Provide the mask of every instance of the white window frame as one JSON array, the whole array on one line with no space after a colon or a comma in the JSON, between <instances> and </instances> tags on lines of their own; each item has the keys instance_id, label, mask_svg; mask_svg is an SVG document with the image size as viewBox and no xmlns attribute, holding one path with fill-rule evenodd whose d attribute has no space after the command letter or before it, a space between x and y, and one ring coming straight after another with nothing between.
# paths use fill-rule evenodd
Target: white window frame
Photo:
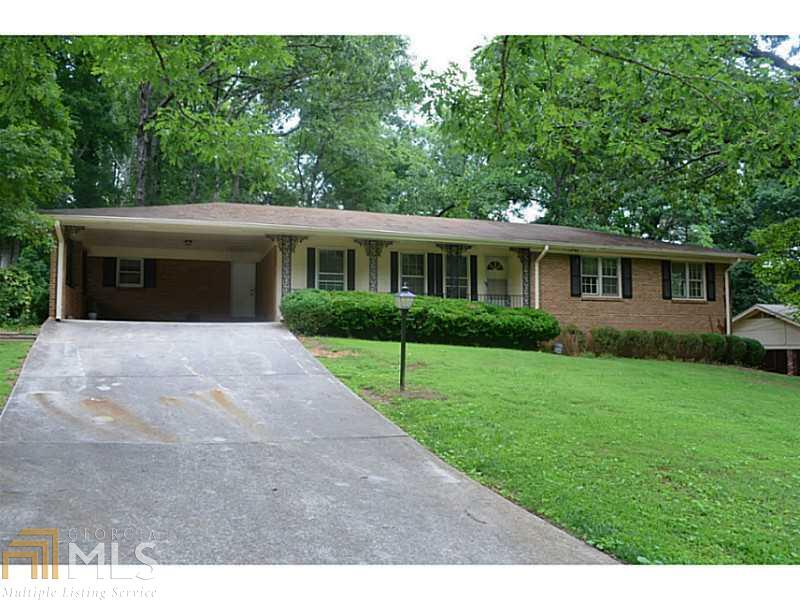
<instances>
[{"instance_id":1,"label":"white window frame","mask_svg":"<svg viewBox=\"0 0 800 600\"><path fill-rule=\"evenodd\" d=\"M347 291L348 272L347 269L348 268L347 261L347 248L323 247L321 248L317 248L316 254L315 285L316 289L320 289L321 260L320 256L321 252L341 252L343 259L343 273L342 271L343 278L342 283L343 285L342 290L330 290L333 291Z\"/></svg>"},{"instance_id":2,"label":"white window frame","mask_svg":"<svg viewBox=\"0 0 800 600\"><path fill-rule=\"evenodd\" d=\"M581 297L594 298L622 298L622 280L621 257L617 256L611 256L581 255L581 270L580 274L581 288ZM604 294L603 289L602 282L604 278L611 279L611 277L603 275L602 260L616 260L616 268L617 290L616 294ZM597 280L597 292L593 293L583 291L583 283L584 277L595 277ZM598 268L596 275L588 274L584 274L584 261L587 259L596 259Z\"/></svg>"},{"instance_id":3,"label":"white window frame","mask_svg":"<svg viewBox=\"0 0 800 600\"><path fill-rule=\"evenodd\" d=\"M696 261L671 261L670 266L670 290L672 299L686 301L696 301L701 302L707 300L707 293L706 270L705 263ZM697 297L690 296L689 264L700 265L702 288L701 296ZM679 296L674 293L674 289L672 283L672 273L675 265L683 265L684 269L685 285L686 294L683 296ZM692 280L697 282L697 279Z\"/></svg>"},{"instance_id":4,"label":"white window frame","mask_svg":"<svg viewBox=\"0 0 800 600\"><path fill-rule=\"evenodd\" d=\"M427 260L426 253L422 252L400 252L398 258L398 278L397 285L398 289L402 288L404 276L403 271L403 256L422 256L423 273L422 275L423 283L423 295L427 295L428 292L427 287ZM420 277L418 276L410 276L413 277Z\"/></svg>"},{"instance_id":5,"label":"white window frame","mask_svg":"<svg viewBox=\"0 0 800 600\"><path fill-rule=\"evenodd\" d=\"M116 263L116 286L122 288L144 288L144 259L137 257L118 257ZM123 260L128 261L138 261L139 265L139 284L127 283L120 282L121 264ZM124 273L132 273L133 271L125 269Z\"/></svg>"}]
</instances>

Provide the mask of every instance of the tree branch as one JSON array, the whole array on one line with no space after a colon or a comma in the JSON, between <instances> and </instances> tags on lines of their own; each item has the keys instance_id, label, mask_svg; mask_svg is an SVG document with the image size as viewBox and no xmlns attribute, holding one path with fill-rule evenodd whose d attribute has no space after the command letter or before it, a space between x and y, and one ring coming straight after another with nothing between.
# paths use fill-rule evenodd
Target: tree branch
<instances>
[{"instance_id":1,"label":"tree branch","mask_svg":"<svg viewBox=\"0 0 800 600\"><path fill-rule=\"evenodd\" d=\"M770 60L773 64L775 66L786 71L800 74L800 66L790 63L786 60L773 52L760 49L754 43L748 50L743 52L742 55L748 58L754 58L752 59L762 58Z\"/></svg>"},{"instance_id":2,"label":"tree branch","mask_svg":"<svg viewBox=\"0 0 800 600\"><path fill-rule=\"evenodd\" d=\"M650 65L633 58L616 54L586 43L581 37L565 35L563 37L584 48L596 54L621 62L637 66L649 72L676 79L700 95L722 112L721 106L710 96L691 81L693 79L707 80L707 78L688 76Z\"/></svg>"},{"instance_id":3,"label":"tree branch","mask_svg":"<svg viewBox=\"0 0 800 600\"><path fill-rule=\"evenodd\" d=\"M501 58L501 66L499 86L499 92L495 115L496 132L501 135L500 114L503 108L505 97L505 90L507 73L507 69L509 49L509 35L503 36Z\"/></svg>"}]
</instances>

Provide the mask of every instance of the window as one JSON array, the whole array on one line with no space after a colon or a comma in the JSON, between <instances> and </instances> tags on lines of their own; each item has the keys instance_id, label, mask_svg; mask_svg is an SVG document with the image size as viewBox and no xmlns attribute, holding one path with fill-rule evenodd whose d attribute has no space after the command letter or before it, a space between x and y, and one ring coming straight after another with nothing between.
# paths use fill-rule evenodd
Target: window
<instances>
[{"instance_id":1,"label":"window","mask_svg":"<svg viewBox=\"0 0 800 600\"><path fill-rule=\"evenodd\" d=\"M705 271L703 263L683 263L673 262L671 265L671 277L672 297L679 299L705 299Z\"/></svg>"},{"instance_id":2,"label":"window","mask_svg":"<svg viewBox=\"0 0 800 600\"><path fill-rule=\"evenodd\" d=\"M620 273L619 258L593 257L581 257L581 295L591 296L620 297Z\"/></svg>"},{"instance_id":3,"label":"window","mask_svg":"<svg viewBox=\"0 0 800 600\"><path fill-rule=\"evenodd\" d=\"M449 298L459 298L466 299L468 296L468 284L467 257L463 255L447 255L446 260L445 296Z\"/></svg>"},{"instance_id":4,"label":"window","mask_svg":"<svg viewBox=\"0 0 800 600\"><path fill-rule=\"evenodd\" d=\"M117 263L117 287L122 287L139 288L143 287L143 259L139 258L118 258Z\"/></svg>"},{"instance_id":5,"label":"window","mask_svg":"<svg viewBox=\"0 0 800 600\"><path fill-rule=\"evenodd\" d=\"M333 250L319 249L319 257L318 288L324 290L344 291L345 287L345 258L343 250Z\"/></svg>"},{"instance_id":6,"label":"window","mask_svg":"<svg viewBox=\"0 0 800 600\"><path fill-rule=\"evenodd\" d=\"M400 287L407 286L410 291L417 295L425 295L425 258L424 254L400 254Z\"/></svg>"}]
</instances>

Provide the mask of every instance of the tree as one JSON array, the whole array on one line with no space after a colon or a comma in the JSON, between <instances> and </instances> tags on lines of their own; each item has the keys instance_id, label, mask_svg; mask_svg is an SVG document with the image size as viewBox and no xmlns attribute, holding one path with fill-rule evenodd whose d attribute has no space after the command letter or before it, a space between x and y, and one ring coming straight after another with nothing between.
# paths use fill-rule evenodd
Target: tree
<instances>
[{"instance_id":1,"label":"tree","mask_svg":"<svg viewBox=\"0 0 800 600\"><path fill-rule=\"evenodd\" d=\"M754 266L754 271L759 279L773 288L776 297L782 302L800 308L800 216L786 220L782 223L774 224L753 233L753 238L761 251L758 259Z\"/></svg>"},{"instance_id":2,"label":"tree","mask_svg":"<svg viewBox=\"0 0 800 600\"><path fill-rule=\"evenodd\" d=\"M63 102L61 90L56 80L53 52L58 40L52 38L30 37L2 37L0 41L0 146L3 150L0 154L0 238L9 238L24 242L48 242L50 238L45 220L37 214L36 207L53 207L69 190L68 183L72 174L70 157L73 135L68 112Z\"/></svg>"},{"instance_id":3,"label":"tree","mask_svg":"<svg viewBox=\"0 0 800 600\"><path fill-rule=\"evenodd\" d=\"M780 69L770 51L761 51L749 37L527 37L503 36L481 49L472 60L478 85L445 85L435 104L447 131L491 161L514 161L535 177L534 199L545 210L544 222L613 230L660 239L710 244L713 240L713 224L731 208L747 201L760 182L771 177L790 187L800 179L800 115L795 107L800 93L795 69Z\"/></svg>"},{"instance_id":4,"label":"tree","mask_svg":"<svg viewBox=\"0 0 800 600\"><path fill-rule=\"evenodd\" d=\"M96 73L125 98L135 95L137 112L133 163L134 199L136 204L158 203L160 196L159 170L162 160L179 169L186 167L210 171L214 180L214 196L219 198L223 180L230 181L235 190L244 175L268 181L274 175L279 149L270 105L261 101L286 82L277 74L292 61L282 39L274 36L252 37L217 36L145 36L140 37L105 37L84 39L80 42L94 56Z\"/></svg>"}]
</instances>

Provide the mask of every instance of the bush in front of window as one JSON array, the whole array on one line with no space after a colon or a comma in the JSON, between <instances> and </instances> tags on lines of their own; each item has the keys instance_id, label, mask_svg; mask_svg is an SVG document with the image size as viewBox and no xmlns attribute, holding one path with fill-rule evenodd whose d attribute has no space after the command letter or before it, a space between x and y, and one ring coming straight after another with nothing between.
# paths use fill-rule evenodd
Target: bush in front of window
<instances>
[{"instance_id":1,"label":"bush in front of window","mask_svg":"<svg viewBox=\"0 0 800 600\"><path fill-rule=\"evenodd\" d=\"M598 355L609 355L636 358L657 358L673 360L741 365L756 368L761 367L765 354L765 348L756 340L734 336L725 336L718 334L673 333L666 331L650 331L628 330L620 331L610 327L594 328L590 333L589 350Z\"/></svg>"},{"instance_id":2,"label":"bush in front of window","mask_svg":"<svg viewBox=\"0 0 800 600\"><path fill-rule=\"evenodd\" d=\"M540 343L557 337L560 329L557 319L544 311L527 308L509 308L469 301L431 297L418 297L409 312L407 333L410 341L459 345L536 349ZM377 294L365 292L333 292L309 289L297 291L285 297L280 306L285 324L294 332L303 335L323 335L382 340L398 340L400 330L400 315L390 294Z\"/></svg>"},{"instance_id":3,"label":"bush in front of window","mask_svg":"<svg viewBox=\"0 0 800 600\"><path fill-rule=\"evenodd\" d=\"M590 350L596 354L603 354L618 355L618 346L621 336L621 332L611 327L602 327L591 330L590 335Z\"/></svg>"}]
</instances>

